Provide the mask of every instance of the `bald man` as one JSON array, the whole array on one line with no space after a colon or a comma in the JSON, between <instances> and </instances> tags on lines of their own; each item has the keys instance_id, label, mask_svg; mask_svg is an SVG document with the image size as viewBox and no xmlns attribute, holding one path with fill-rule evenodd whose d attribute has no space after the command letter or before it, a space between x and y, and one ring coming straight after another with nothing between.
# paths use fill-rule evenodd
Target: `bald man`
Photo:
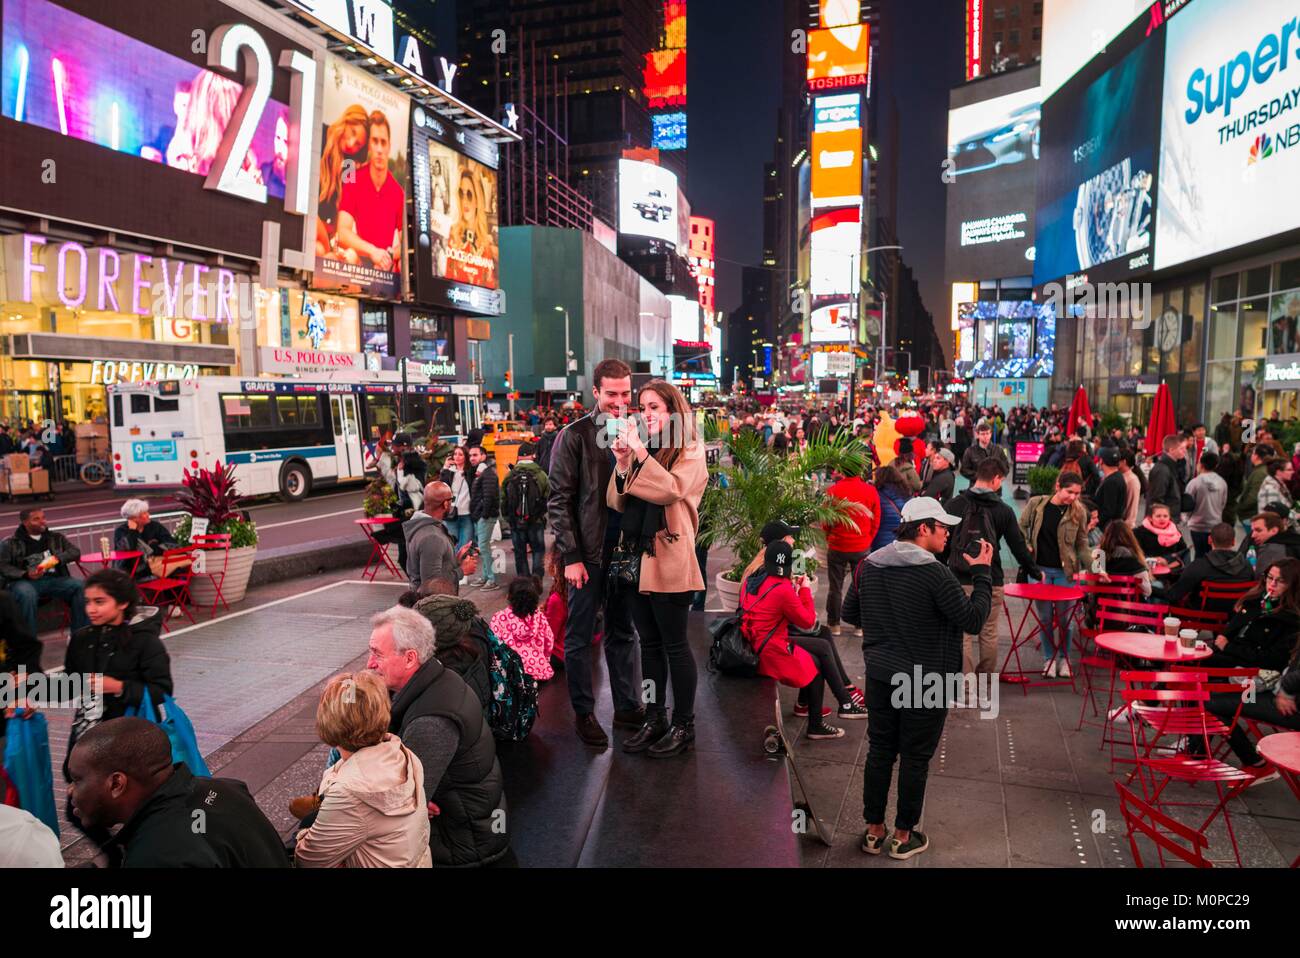
<instances>
[{"instance_id":1,"label":"bald man","mask_svg":"<svg viewBox=\"0 0 1300 958\"><path fill-rule=\"evenodd\" d=\"M109 720L92 727L77 740L68 759L70 810L89 829L105 829L118 824L124 825L103 848L112 865L131 868L222 867L289 867L289 860L276 829L258 807L242 781L194 776L184 763L173 763L170 740L159 725L143 719L131 717Z\"/></svg>"},{"instance_id":2,"label":"bald man","mask_svg":"<svg viewBox=\"0 0 1300 958\"><path fill-rule=\"evenodd\" d=\"M468 543L457 553L454 538L445 526L444 521L454 497L451 488L444 482L434 481L425 485L423 506L404 525L407 549L406 569L412 589L418 591L424 582L434 579L443 579L451 583L458 595L460 578L477 572L478 559L473 543Z\"/></svg>"}]
</instances>

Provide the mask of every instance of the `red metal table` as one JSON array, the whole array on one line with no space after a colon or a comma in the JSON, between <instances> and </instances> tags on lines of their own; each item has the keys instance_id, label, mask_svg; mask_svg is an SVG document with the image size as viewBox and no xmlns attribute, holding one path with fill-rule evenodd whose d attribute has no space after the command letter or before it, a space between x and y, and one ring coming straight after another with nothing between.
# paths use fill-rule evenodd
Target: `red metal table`
<instances>
[{"instance_id":1,"label":"red metal table","mask_svg":"<svg viewBox=\"0 0 1300 958\"><path fill-rule=\"evenodd\" d=\"M381 568L386 566L391 575L399 581L405 581L406 577L389 556L387 550L387 543L380 542L376 537L375 530L399 522L396 517L388 516L371 517L354 519L354 523L360 527L373 546L362 576L370 581L374 580Z\"/></svg>"},{"instance_id":2,"label":"red metal table","mask_svg":"<svg viewBox=\"0 0 1300 958\"><path fill-rule=\"evenodd\" d=\"M1078 602L1084 598L1084 591L1076 586L1063 586L1040 583L1010 583L1005 586L1003 605L1011 635L1011 645L1000 670L1000 681L1021 685L1026 696L1029 687L1067 685L1074 689L1073 669L1069 679L1053 681L1031 681L1029 672L1023 669L1018 650L1048 628L1038 616L1035 601L1052 602L1052 621L1057 627L1054 631L1059 633L1063 625L1068 627L1069 616L1061 614L1060 603ZM1006 597L1024 599L1026 607L1018 625L1014 622ZM1026 633L1025 628L1031 615L1036 625ZM1016 670L1009 670L1008 666L1013 657L1016 662Z\"/></svg>"},{"instance_id":3,"label":"red metal table","mask_svg":"<svg viewBox=\"0 0 1300 958\"><path fill-rule=\"evenodd\" d=\"M1300 732L1290 731L1270 734L1261 738L1256 747L1260 755L1279 769L1282 776L1286 778L1288 784L1296 795L1300 797ZM1300 867L1300 855L1292 863L1292 869Z\"/></svg>"},{"instance_id":4,"label":"red metal table","mask_svg":"<svg viewBox=\"0 0 1300 958\"><path fill-rule=\"evenodd\" d=\"M83 576L87 575L82 563L88 563L94 565L133 560L129 575L134 579L140 560L143 556L143 551L125 550L123 551L110 551L106 556L101 553L83 554L75 561Z\"/></svg>"}]
</instances>

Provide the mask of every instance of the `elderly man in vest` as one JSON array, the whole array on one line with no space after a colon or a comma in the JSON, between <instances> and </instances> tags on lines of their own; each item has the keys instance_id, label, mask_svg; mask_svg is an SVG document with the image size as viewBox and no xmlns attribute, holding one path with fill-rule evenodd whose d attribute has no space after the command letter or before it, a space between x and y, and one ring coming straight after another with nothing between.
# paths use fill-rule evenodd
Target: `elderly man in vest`
<instances>
[{"instance_id":1,"label":"elderly man in vest","mask_svg":"<svg viewBox=\"0 0 1300 958\"><path fill-rule=\"evenodd\" d=\"M432 624L416 611L396 606L373 617L367 668L381 675L392 697L390 730L421 760L430 807L430 846L434 867L469 867L514 864L506 827L506 803L503 788L503 775L480 700L464 681L434 658L435 638Z\"/></svg>"}]
</instances>

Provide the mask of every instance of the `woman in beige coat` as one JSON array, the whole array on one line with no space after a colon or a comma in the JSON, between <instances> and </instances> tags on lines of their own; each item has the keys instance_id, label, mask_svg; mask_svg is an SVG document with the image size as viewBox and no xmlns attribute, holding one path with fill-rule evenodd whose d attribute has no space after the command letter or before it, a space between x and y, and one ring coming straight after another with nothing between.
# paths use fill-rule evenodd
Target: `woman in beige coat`
<instances>
[{"instance_id":1,"label":"woman in beige coat","mask_svg":"<svg viewBox=\"0 0 1300 958\"><path fill-rule=\"evenodd\" d=\"M699 503L707 483L706 453L698 438L694 414L679 390L664 380L651 380L640 391L640 411L645 437L634 423L626 423L612 447L616 462L606 501L622 514L620 552L641 556L638 588L616 595L612 601L627 601L640 639L643 678L650 683L645 724L622 745L625 752L645 752L658 759L684 753L694 740L693 708L698 671L687 638L687 617L694 592L705 588L695 553ZM671 726L667 717L666 696L670 675L674 707Z\"/></svg>"},{"instance_id":2,"label":"woman in beige coat","mask_svg":"<svg viewBox=\"0 0 1300 958\"><path fill-rule=\"evenodd\" d=\"M421 761L389 731L390 701L382 680L371 671L335 677L324 690L317 712L317 731L322 741L340 750L342 758L325 772L319 792L320 803L314 823L296 836L295 861L301 867L433 867L429 847L429 821Z\"/></svg>"}]
</instances>

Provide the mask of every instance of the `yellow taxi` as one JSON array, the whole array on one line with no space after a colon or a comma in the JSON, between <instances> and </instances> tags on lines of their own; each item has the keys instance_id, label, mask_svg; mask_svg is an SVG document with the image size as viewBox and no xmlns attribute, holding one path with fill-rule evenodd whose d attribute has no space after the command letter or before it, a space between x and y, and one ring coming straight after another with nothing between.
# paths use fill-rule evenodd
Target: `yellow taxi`
<instances>
[{"instance_id":1,"label":"yellow taxi","mask_svg":"<svg viewBox=\"0 0 1300 958\"><path fill-rule=\"evenodd\" d=\"M494 454L498 441L513 442L521 442L535 438L532 430L526 423L507 420L487 420L482 423L483 433L482 446L485 452Z\"/></svg>"}]
</instances>

